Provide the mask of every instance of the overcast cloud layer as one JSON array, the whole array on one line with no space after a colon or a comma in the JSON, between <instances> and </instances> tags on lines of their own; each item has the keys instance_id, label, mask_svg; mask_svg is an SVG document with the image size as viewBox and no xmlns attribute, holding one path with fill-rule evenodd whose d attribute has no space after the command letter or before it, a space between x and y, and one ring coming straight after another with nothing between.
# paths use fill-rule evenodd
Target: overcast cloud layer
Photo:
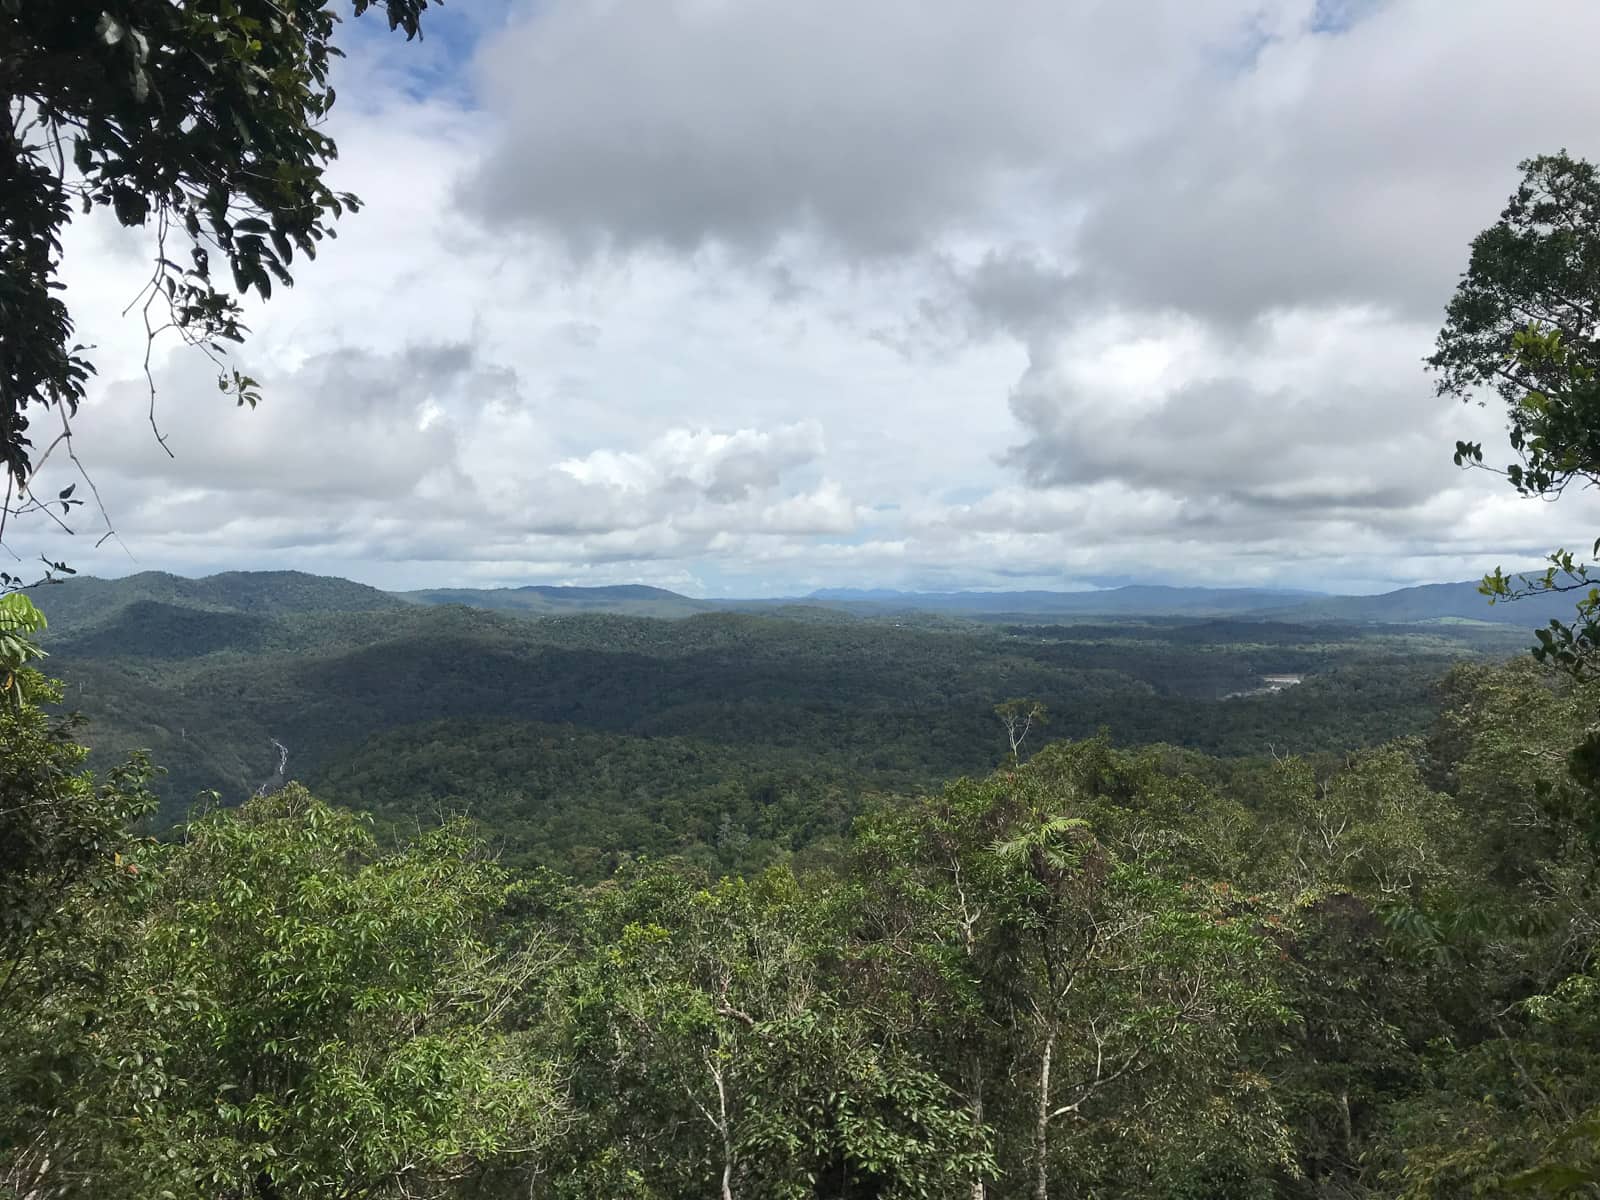
<instances>
[{"instance_id":1,"label":"overcast cloud layer","mask_svg":"<svg viewBox=\"0 0 1600 1200\"><path fill-rule=\"evenodd\" d=\"M93 222L72 230L68 293L101 370L78 440L121 536L95 551L84 537L63 550L85 572L293 567L397 585L644 581L702 594L779 594L828 585L1068 587L1123 580L1381 588L1529 563L1555 544L1591 542L1600 507L1586 496L1538 506L1449 463L1457 437L1505 444L1498 413L1438 401L1421 366L1473 234L1496 217L1523 157L1560 148L1600 159L1600 6L1589 0L1016 0L810 0L548 0L512 8L461 2L434 16L435 37L409 47L364 23L339 88L337 182L368 202L291 290L251 315L255 336L239 357L267 397L257 412L229 408L206 361L173 346L154 359L168 459L147 425L139 329L119 312L142 278L137 237Z\"/></svg>"}]
</instances>

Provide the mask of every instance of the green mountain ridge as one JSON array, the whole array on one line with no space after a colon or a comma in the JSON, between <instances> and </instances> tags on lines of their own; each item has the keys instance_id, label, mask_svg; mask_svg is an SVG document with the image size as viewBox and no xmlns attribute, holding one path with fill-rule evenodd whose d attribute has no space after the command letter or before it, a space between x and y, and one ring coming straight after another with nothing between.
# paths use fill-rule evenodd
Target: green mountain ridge
<instances>
[{"instance_id":1,"label":"green mountain ridge","mask_svg":"<svg viewBox=\"0 0 1600 1200\"><path fill-rule=\"evenodd\" d=\"M118 579L80 577L32 590L51 620L52 633L76 632L138 602L261 616L382 611L454 605L533 618L593 613L676 619L729 611L799 617L827 612L843 616L891 617L897 614L920 614L988 622L1018 618L1083 617L1232 618L1314 623L1403 624L1461 620L1531 627L1571 615L1575 600L1567 595L1550 595L1491 605L1473 581L1418 585L1375 595L1329 595L1288 590L1137 585L1092 591L967 591L931 593L823 588L804 597L699 599L647 585L573 586L535 585L499 588L436 588L393 593L339 578L292 572L231 572L195 579L151 571Z\"/></svg>"},{"instance_id":2,"label":"green mountain ridge","mask_svg":"<svg viewBox=\"0 0 1600 1200\"><path fill-rule=\"evenodd\" d=\"M1258 614L1267 619L1297 621L1346 621L1360 623L1407 623L1450 620L1470 620L1527 627L1542 626L1552 619L1571 620L1578 597L1570 594L1555 593L1493 603L1479 591L1476 581L1419 585L1373 596L1328 596Z\"/></svg>"},{"instance_id":3,"label":"green mountain ridge","mask_svg":"<svg viewBox=\"0 0 1600 1200\"><path fill-rule=\"evenodd\" d=\"M77 631L110 618L124 608L143 602L216 612L276 616L315 612L358 612L392 610L404 607L405 602L391 593L345 579L293 571L225 572L195 579L163 572L145 572L115 579L81 576L28 589L36 602L48 615L51 636Z\"/></svg>"},{"instance_id":4,"label":"green mountain ridge","mask_svg":"<svg viewBox=\"0 0 1600 1200\"><path fill-rule=\"evenodd\" d=\"M1206 617L1239 614L1283 607L1298 599L1322 593L1271 589L1191 587L1164 585L1128 585L1114 588L1082 591L1011 591L902 592L890 590L823 589L809 594L806 601L859 608L900 608L979 616L1018 614L1186 616Z\"/></svg>"}]
</instances>

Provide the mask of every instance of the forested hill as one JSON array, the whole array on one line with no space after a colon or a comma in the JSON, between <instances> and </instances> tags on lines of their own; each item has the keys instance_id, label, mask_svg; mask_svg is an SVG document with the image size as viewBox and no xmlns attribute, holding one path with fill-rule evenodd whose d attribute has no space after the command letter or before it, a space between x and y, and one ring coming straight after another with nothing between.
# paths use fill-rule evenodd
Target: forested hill
<instances>
[{"instance_id":1,"label":"forested hill","mask_svg":"<svg viewBox=\"0 0 1600 1200\"><path fill-rule=\"evenodd\" d=\"M1540 626L1552 619L1571 619L1576 599L1565 594L1547 594L1493 604L1480 592L1477 580L1415 586L1373 595L1338 595L1266 589L1179 587L1135 585L1093 591L905 592L886 590L826 589L811 593L802 603L823 604L865 614L895 611L939 613L982 620L1014 618L1175 617L1219 617L1309 623L1404 624L1468 620L1526 627Z\"/></svg>"},{"instance_id":2,"label":"forested hill","mask_svg":"<svg viewBox=\"0 0 1600 1200\"><path fill-rule=\"evenodd\" d=\"M368 612L404 608L404 600L389 593L348 580L293 571L223 572L197 579L160 572L146 572L116 579L77 577L30 589L35 602L48 614L51 636L80 631L115 618L130 606L145 604L164 605L199 611L272 617L314 612Z\"/></svg>"},{"instance_id":3,"label":"forested hill","mask_svg":"<svg viewBox=\"0 0 1600 1200\"><path fill-rule=\"evenodd\" d=\"M870 617L917 613L981 621L1119 618L1234 618L1305 623L1408 624L1468 620L1530 628L1571 616L1575 599L1556 593L1492 605L1473 581L1422 585L1374 595L1331 595L1293 590L1136 585L1088 591L993 591L911 592L880 589L821 589L804 596L772 599L694 598L643 584L588 587L532 585L501 588L444 588L391 593L342 579L294 572L235 572L194 579L150 571L120 579L77 578L32 590L50 616L52 632L77 631L108 618L132 604L150 602L215 612L276 616L316 612L386 611L402 607L456 605L530 617L599 613L675 619L713 612L736 611L797 617L831 612Z\"/></svg>"},{"instance_id":4,"label":"forested hill","mask_svg":"<svg viewBox=\"0 0 1600 1200\"><path fill-rule=\"evenodd\" d=\"M718 612L671 621L599 613L534 619L452 605L320 611L300 580L296 599L233 596L251 612L141 598L56 627L50 658L102 767L141 747L166 769L162 823L189 815L181 837L151 838L140 764L88 778L49 714L50 686L25 669L23 703L0 705L5 791L75 814L91 871L68 919L40 870L0 877L13 945L47 934L4 1003L27 1018L0 1022L0 1096L16 1127L45 1129L90 1196L110 1177L153 1181L117 1194L191 1197L355 1194L348 1180L398 1171L408 1186L369 1195L693 1197L722 1172L748 1196L779 1195L794 1176L846 1181L805 1200L908 1195L1020 1198L1042 1169L1111 1199L1467 1195L1457 1142L1471 1146L1473 1178L1523 1173L1598 1094L1586 948L1593 925L1593 788L1565 771L1593 718L1592 696L1534 667L1464 665L1516 652L1527 633L1494 625L1321 625L1239 618L912 626L895 618L814 621ZM1038 1095L1093 1115L1056 1142ZM1013 748L997 715L1050 717ZM1528 1062L1560 1109L1523 1101ZM195 786L217 786L222 802L186 812ZM412 1189L413 1159L432 1163L429 1192ZM58 1167L13 1155L29 1183ZM296 1182L279 1189L256 1160ZM1399 1193L1402 1171L1428 1186Z\"/></svg>"},{"instance_id":5,"label":"forested hill","mask_svg":"<svg viewBox=\"0 0 1600 1200\"><path fill-rule=\"evenodd\" d=\"M865 609L904 609L940 612L970 616L1014 615L1167 616L1217 616L1282 609L1319 593L1266 589L1132 585L1113 588L1078 591L993 591L909 592L880 589L822 589L808 594L805 601Z\"/></svg>"},{"instance_id":6,"label":"forested hill","mask_svg":"<svg viewBox=\"0 0 1600 1200\"><path fill-rule=\"evenodd\" d=\"M1281 609L1268 610L1260 614L1271 619L1310 622L1403 623L1458 620L1493 622L1528 627L1544 625L1551 620L1571 621L1578 597L1565 593L1547 593L1491 604L1474 582L1425 584L1371 596L1324 596Z\"/></svg>"}]
</instances>

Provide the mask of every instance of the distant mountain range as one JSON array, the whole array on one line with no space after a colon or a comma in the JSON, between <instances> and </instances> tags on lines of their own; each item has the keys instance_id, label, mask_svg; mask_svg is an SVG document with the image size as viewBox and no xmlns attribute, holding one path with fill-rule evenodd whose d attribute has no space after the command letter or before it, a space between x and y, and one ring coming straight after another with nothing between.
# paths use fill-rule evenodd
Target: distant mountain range
<instances>
[{"instance_id":1,"label":"distant mountain range","mask_svg":"<svg viewBox=\"0 0 1600 1200\"><path fill-rule=\"evenodd\" d=\"M1477 581L1420 585L1371 596L1326 596L1308 600L1284 610L1270 610L1265 616L1302 622L1407 623L1472 620L1527 626L1542 626L1552 619L1571 619L1576 603L1575 595L1551 594L1492 604L1478 590Z\"/></svg>"},{"instance_id":2,"label":"distant mountain range","mask_svg":"<svg viewBox=\"0 0 1600 1200\"><path fill-rule=\"evenodd\" d=\"M873 609L936 612L973 617L1217 617L1227 616L1298 623L1407 624L1468 620L1532 627L1572 615L1575 598L1558 594L1492 604L1478 589L1477 580L1415 586L1375 595L1337 595L1301 590L1133 585L1093 591L973 591L926 593L887 590L825 589L814 592L805 600L860 611Z\"/></svg>"},{"instance_id":3,"label":"distant mountain range","mask_svg":"<svg viewBox=\"0 0 1600 1200\"><path fill-rule=\"evenodd\" d=\"M1325 599L1323 594L1309 591L1130 585L1109 589L1064 592L1040 590L991 592L975 591L928 593L886 590L824 589L811 593L806 600L828 604L861 605L972 615L1059 615L1222 616L1284 608L1309 598Z\"/></svg>"},{"instance_id":4,"label":"distant mountain range","mask_svg":"<svg viewBox=\"0 0 1600 1200\"><path fill-rule=\"evenodd\" d=\"M1092 591L990 591L912 592L870 589L822 589L803 597L776 599L695 599L665 589L636 585L600 587L531 586L489 589L452 588L391 593L343 579L295 572L229 572L195 580L153 571L113 580L82 577L34 590L55 634L86 631L136 606L164 606L262 619L301 613L354 613L453 605L529 617L599 613L677 619L720 610L801 616L809 612L874 617L919 613L969 620L1188 619L1228 618L1309 624L1409 624L1468 621L1531 627L1572 614L1573 598L1557 595L1491 605L1472 581L1423 585L1370 596L1340 596L1293 590L1135 585Z\"/></svg>"}]
</instances>

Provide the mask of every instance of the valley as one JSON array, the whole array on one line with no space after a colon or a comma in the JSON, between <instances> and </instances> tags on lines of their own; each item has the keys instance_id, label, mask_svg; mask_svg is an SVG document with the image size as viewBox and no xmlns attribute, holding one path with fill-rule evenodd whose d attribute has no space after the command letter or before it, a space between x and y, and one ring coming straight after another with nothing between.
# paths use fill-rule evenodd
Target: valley
<instances>
[{"instance_id":1,"label":"valley","mask_svg":"<svg viewBox=\"0 0 1600 1200\"><path fill-rule=\"evenodd\" d=\"M168 576L73 580L36 593L52 623L44 643L100 766L143 748L162 766L158 828L182 819L207 792L224 806L297 778L328 800L370 811L395 830L465 812L486 825L509 860L599 877L629 855L672 855L745 871L839 843L868 794L924 792L960 775L985 775L1003 761L1007 746L993 707L1015 696L1040 701L1051 715L1033 742L1107 735L1116 746L1158 745L1245 762L1273 754L1335 755L1426 729L1439 709L1439 682L1458 661L1505 659L1526 647L1529 631L1507 622L1342 623L1220 612L1263 596L1188 589L1118 589L1093 613L1084 594L1015 594L966 600L963 614L945 597L769 602L695 601L650 589L557 589L560 611L508 605L505 591L393 595L342 580L285 573L254 573L189 580Z\"/></svg>"}]
</instances>

